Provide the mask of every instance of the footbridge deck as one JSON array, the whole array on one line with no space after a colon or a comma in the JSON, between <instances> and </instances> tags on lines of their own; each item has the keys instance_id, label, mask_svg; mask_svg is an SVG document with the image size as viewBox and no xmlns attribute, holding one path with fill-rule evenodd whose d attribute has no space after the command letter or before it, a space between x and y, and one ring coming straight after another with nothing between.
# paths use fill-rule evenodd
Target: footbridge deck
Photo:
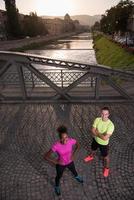
<instances>
[{"instance_id":1,"label":"footbridge deck","mask_svg":"<svg viewBox=\"0 0 134 200\"><path fill-rule=\"evenodd\" d=\"M90 105L78 104L39 104L0 104L0 196L2 200L54 200L58 199L71 200L115 200L119 199L124 200L133 200L134 194L134 136L133 132L134 128L134 116L133 118L134 109L133 104L102 104L94 104ZM69 135L75 138L79 141L81 147L74 161L78 172L84 178L84 184L82 185L75 181L68 170L65 170L64 174L61 180L61 197L57 197L54 192L54 181L56 173L55 168L42 158L44 154L58 138L56 130L59 125L64 123L68 127ZM89 154L92 138L89 130L92 124L93 119L99 114L100 108L105 105L110 107L111 113L110 117L115 125L115 130L110 140L110 174L108 178L103 178L103 161L98 150L96 156L92 163L84 163L83 159Z\"/></svg>"}]
</instances>

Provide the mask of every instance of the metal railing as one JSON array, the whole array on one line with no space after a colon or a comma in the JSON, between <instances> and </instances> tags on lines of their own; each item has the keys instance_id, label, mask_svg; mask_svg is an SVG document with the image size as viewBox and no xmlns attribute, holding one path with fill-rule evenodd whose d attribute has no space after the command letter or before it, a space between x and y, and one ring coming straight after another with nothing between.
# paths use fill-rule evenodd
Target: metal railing
<instances>
[{"instance_id":1,"label":"metal railing","mask_svg":"<svg viewBox=\"0 0 134 200\"><path fill-rule=\"evenodd\" d=\"M80 71L73 71L71 72L66 70L60 69L50 70L52 69L38 69L41 73L46 75L49 79L59 87L67 87L71 84L76 80L85 74L85 71L84 73ZM49 87L47 84L35 76L34 73L31 72L25 69L23 69L24 81L25 79L25 85L28 87L34 86L35 87ZM11 71L6 73L5 73L4 77L0 79L0 84L3 85L17 86L20 85L19 75L18 75L17 71ZM79 84L79 87L94 87L95 85L95 78L93 77L88 77L86 80Z\"/></svg>"},{"instance_id":2,"label":"metal railing","mask_svg":"<svg viewBox=\"0 0 134 200\"><path fill-rule=\"evenodd\" d=\"M9 52L0 52L0 96L1 102L17 101L19 102L23 101L28 102L28 101L39 102L62 102L60 101L69 102L101 102L107 101L111 102L118 101L122 102L127 101L133 101L133 92L131 88L130 92L125 90L124 83L120 85L114 80L122 79L128 82L133 86L134 77L134 73L129 71L115 70L109 67L98 65L90 65L86 63L78 63L67 61L53 59L40 56L27 54L23 53ZM113 93L112 94L112 90L108 90L108 87L105 86L108 85L117 92ZM119 96L115 94L119 92ZM106 94L103 93L106 91Z\"/></svg>"}]
</instances>

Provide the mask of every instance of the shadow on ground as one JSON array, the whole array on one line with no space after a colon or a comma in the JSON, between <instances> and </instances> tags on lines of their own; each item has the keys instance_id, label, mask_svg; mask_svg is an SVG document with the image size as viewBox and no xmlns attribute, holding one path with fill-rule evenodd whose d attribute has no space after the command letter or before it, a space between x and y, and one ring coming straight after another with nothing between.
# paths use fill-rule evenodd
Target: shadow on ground
<instances>
[{"instance_id":1,"label":"shadow on ground","mask_svg":"<svg viewBox=\"0 0 134 200\"><path fill-rule=\"evenodd\" d=\"M134 128L134 109L133 105L116 104L106 105L110 107L111 113L111 118L115 125L115 131L110 141L111 172L109 178L104 178L102 173L103 167L99 151L97 153L96 159L89 164L83 163L83 158L90 152L91 136L89 131L95 117L99 115L100 106L101 107L105 106L101 104L97 105L64 105L66 104L58 105L35 104L23 105L0 105L0 196L2 200L51 200L55 199L70 200L115 200L119 199L124 200L128 199L132 200L134 195L134 136L133 132ZM56 129L60 124L64 124L68 127L70 135L78 140L81 144L81 148L75 161L76 166L78 173L84 177L84 184L82 185L75 181L68 170L65 171L61 181L61 187L62 193L61 197L56 197L53 189L55 174L55 167L48 164L43 158L44 153L50 148L53 142L57 140L57 136Z\"/></svg>"}]
</instances>

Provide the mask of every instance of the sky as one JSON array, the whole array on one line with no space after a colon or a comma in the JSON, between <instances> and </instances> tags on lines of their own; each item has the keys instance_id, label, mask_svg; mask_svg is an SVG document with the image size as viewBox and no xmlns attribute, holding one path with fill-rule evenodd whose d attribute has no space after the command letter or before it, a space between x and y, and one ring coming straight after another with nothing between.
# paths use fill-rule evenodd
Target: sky
<instances>
[{"instance_id":1,"label":"sky","mask_svg":"<svg viewBox=\"0 0 134 200\"><path fill-rule=\"evenodd\" d=\"M64 16L67 12L70 16L73 15L90 15L92 16L98 14L104 14L106 10L111 8L111 7L116 5L118 4L120 0L16 0L16 6L19 10L19 12L24 14L28 14L31 12L36 12L38 16L44 15L55 16ZM0 9L6 10L5 9L5 7L4 0L0 0Z\"/></svg>"}]
</instances>

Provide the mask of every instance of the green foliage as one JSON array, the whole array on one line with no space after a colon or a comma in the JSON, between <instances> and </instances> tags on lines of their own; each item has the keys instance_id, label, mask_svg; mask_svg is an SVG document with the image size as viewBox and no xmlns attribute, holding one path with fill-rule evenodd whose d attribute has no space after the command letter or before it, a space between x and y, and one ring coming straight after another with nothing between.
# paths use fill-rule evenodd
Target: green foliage
<instances>
[{"instance_id":1,"label":"green foliage","mask_svg":"<svg viewBox=\"0 0 134 200\"><path fill-rule=\"evenodd\" d=\"M115 43L111 41L107 38L101 35L102 36L94 37L94 45L96 53L96 56L98 63L103 65L110 66L114 68L129 69L134 69L134 55L128 52L124 49Z\"/></svg>"},{"instance_id":2,"label":"green foliage","mask_svg":"<svg viewBox=\"0 0 134 200\"><path fill-rule=\"evenodd\" d=\"M6 28L8 35L8 37L13 38L15 38L25 36L31 36L31 37L39 35L43 35L47 34L47 31L44 23L42 19L38 17L36 13L30 13L30 15L28 15L24 16L24 18L23 23L22 21L20 26L19 19L19 15L18 11L15 6L15 5L12 4L10 0L7 0L5 1L7 13L7 21Z\"/></svg>"},{"instance_id":3,"label":"green foliage","mask_svg":"<svg viewBox=\"0 0 134 200\"><path fill-rule=\"evenodd\" d=\"M97 20L95 23L91 28L93 31L100 31L100 24Z\"/></svg>"},{"instance_id":4,"label":"green foliage","mask_svg":"<svg viewBox=\"0 0 134 200\"><path fill-rule=\"evenodd\" d=\"M47 34L47 31L45 25L42 20L42 19L38 17L36 13L30 13L30 15L26 15L24 18L22 27L23 33L26 37L27 35L32 37L35 36L39 35L43 35Z\"/></svg>"},{"instance_id":5,"label":"green foliage","mask_svg":"<svg viewBox=\"0 0 134 200\"><path fill-rule=\"evenodd\" d=\"M21 30L19 20L18 11L14 6L9 4L7 0L6 8L7 10L7 21L6 28L8 35L8 37L15 38L20 36L21 34Z\"/></svg>"},{"instance_id":6,"label":"green foliage","mask_svg":"<svg viewBox=\"0 0 134 200\"><path fill-rule=\"evenodd\" d=\"M118 4L118 5L111 8L112 9L107 10L105 15L103 15L101 21L100 20L101 27L101 31L105 32L103 33L107 33L111 34L118 31L125 32L127 31L127 24L129 17L132 13L133 7L134 9L134 5L133 1L127 0L121 0Z\"/></svg>"},{"instance_id":7,"label":"green foliage","mask_svg":"<svg viewBox=\"0 0 134 200\"><path fill-rule=\"evenodd\" d=\"M103 35L99 33L99 34L96 32L94 32L93 36L93 40L97 41L98 40L102 37L103 37Z\"/></svg>"}]
</instances>

